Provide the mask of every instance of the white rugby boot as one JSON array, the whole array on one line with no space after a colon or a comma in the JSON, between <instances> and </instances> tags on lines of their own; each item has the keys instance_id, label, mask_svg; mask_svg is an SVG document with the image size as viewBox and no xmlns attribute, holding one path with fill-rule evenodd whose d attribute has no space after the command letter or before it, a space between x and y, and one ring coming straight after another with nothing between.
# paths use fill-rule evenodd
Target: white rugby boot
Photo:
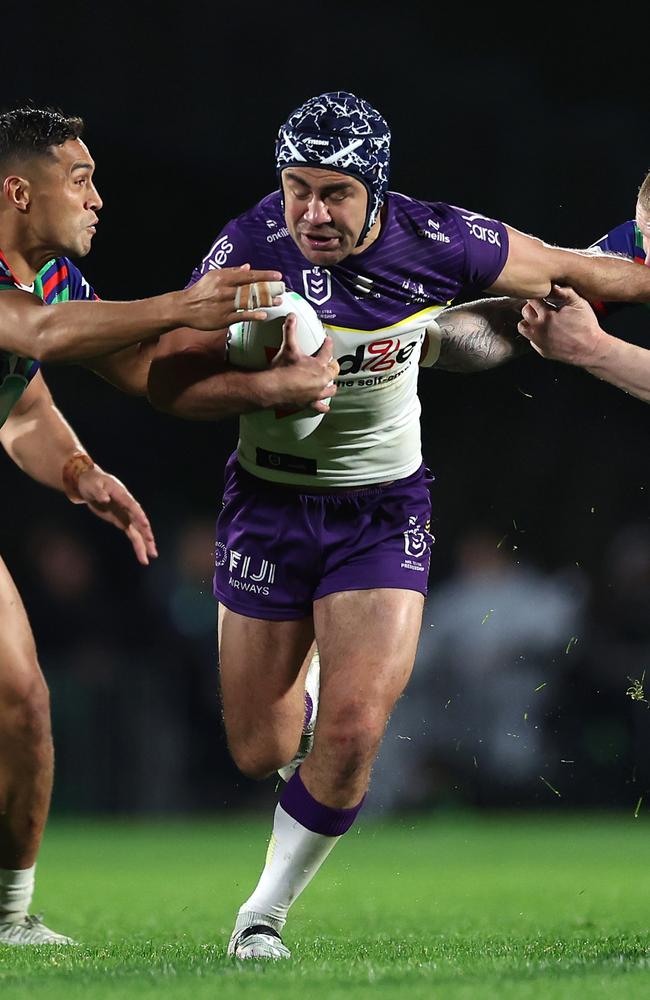
<instances>
[{"instance_id":1,"label":"white rugby boot","mask_svg":"<svg viewBox=\"0 0 650 1000\"><path fill-rule=\"evenodd\" d=\"M27 915L17 921L0 921L0 945L18 946L41 945L76 945L77 943L71 938L53 931L43 923L40 915Z\"/></svg>"},{"instance_id":2,"label":"white rugby boot","mask_svg":"<svg viewBox=\"0 0 650 1000\"><path fill-rule=\"evenodd\" d=\"M267 918L260 914L240 914L237 919L227 950L228 956L242 960L258 959L274 961L291 958L291 952L283 943L278 930L263 921ZM260 923L244 923L259 918Z\"/></svg>"},{"instance_id":3,"label":"white rugby boot","mask_svg":"<svg viewBox=\"0 0 650 1000\"><path fill-rule=\"evenodd\" d=\"M294 758L286 765L278 769L278 773L285 782L289 780L311 751L314 740L314 735L319 699L320 663L319 651L316 649L309 664L305 681L305 720L298 750Z\"/></svg>"}]
</instances>

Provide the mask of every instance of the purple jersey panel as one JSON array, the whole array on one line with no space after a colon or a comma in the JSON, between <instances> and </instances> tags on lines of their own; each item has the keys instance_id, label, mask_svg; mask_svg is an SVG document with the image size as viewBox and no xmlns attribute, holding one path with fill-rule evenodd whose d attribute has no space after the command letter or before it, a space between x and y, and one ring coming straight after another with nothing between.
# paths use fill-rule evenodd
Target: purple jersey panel
<instances>
[{"instance_id":1,"label":"purple jersey panel","mask_svg":"<svg viewBox=\"0 0 650 1000\"><path fill-rule=\"evenodd\" d=\"M274 268L280 270L288 287L311 301L323 323L367 332L388 326L412 316L418 308L451 303L460 293L489 289L503 269L508 255L508 235L504 224L453 205L415 200L394 192L387 193L385 218L378 238L364 253L352 255L327 269L310 264L293 241L286 226L278 190L226 225L193 275L190 284L208 270L249 262L255 268Z\"/></svg>"},{"instance_id":2,"label":"purple jersey panel","mask_svg":"<svg viewBox=\"0 0 650 1000\"><path fill-rule=\"evenodd\" d=\"M261 480L242 469L233 454L227 465L223 507L218 519L214 594L231 611L253 618L272 620L291 620L311 616L313 601L332 593L381 588L411 589L426 595L432 539L430 532L430 474L424 466L412 475L392 484L335 494L300 493L294 488Z\"/></svg>"}]
</instances>

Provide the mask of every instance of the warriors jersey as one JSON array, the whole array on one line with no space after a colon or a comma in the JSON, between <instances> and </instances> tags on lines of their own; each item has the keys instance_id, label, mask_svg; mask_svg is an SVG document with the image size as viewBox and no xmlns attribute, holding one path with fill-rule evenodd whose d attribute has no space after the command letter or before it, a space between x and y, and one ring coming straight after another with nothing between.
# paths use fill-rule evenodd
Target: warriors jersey
<instances>
[{"instance_id":1,"label":"warriors jersey","mask_svg":"<svg viewBox=\"0 0 650 1000\"><path fill-rule=\"evenodd\" d=\"M59 258L49 261L36 276L33 286L22 285L14 275L1 250L0 252L0 291L16 289L34 293L47 305L72 300L89 300L96 299L97 295L73 263L68 258ZM0 350L0 427L5 422L15 404L40 367L38 361Z\"/></svg>"},{"instance_id":2,"label":"warriors jersey","mask_svg":"<svg viewBox=\"0 0 650 1000\"><path fill-rule=\"evenodd\" d=\"M633 219L616 227L593 244L593 248L598 247L608 253L616 253L622 255L639 263L645 263L646 256L643 246L643 236Z\"/></svg>"},{"instance_id":3,"label":"warriors jersey","mask_svg":"<svg viewBox=\"0 0 650 1000\"><path fill-rule=\"evenodd\" d=\"M604 252L616 254L623 256L641 264L645 264L646 256L643 244L643 235L636 224L635 220L630 220L616 227L592 245L591 249L600 249ZM592 304L596 312L601 315L612 314L625 307L626 303L622 302L603 303L597 302ZM645 308L650 307L650 303L641 303Z\"/></svg>"},{"instance_id":4,"label":"warriors jersey","mask_svg":"<svg viewBox=\"0 0 650 1000\"><path fill-rule=\"evenodd\" d=\"M310 301L333 341L340 370L331 409L311 435L298 441L282 424L283 414L264 411L240 416L239 462L247 471L264 479L301 485L353 486L405 478L422 464L417 391L418 365L426 324L461 293L482 292L494 283L508 258L508 235L504 224L449 204L418 201L392 191L387 194L379 237L365 250L329 267L313 266L302 254L287 231L279 190L227 224L217 237L200 266L193 272L190 284L208 270L248 263L254 268L281 270L286 286Z\"/></svg>"}]
</instances>

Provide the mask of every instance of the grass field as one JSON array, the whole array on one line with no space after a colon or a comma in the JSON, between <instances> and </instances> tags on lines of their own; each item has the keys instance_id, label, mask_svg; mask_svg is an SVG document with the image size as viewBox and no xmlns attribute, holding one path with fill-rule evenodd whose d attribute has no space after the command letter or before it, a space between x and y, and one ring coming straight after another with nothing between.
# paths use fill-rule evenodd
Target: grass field
<instances>
[{"instance_id":1,"label":"grass field","mask_svg":"<svg viewBox=\"0 0 650 1000\"><path fill-rule=\"evenodd\" d=\"M0 949L0 997L4 1000L87 1000L157 998L309 998L403 997L463 1000L544 998L548 1000L650 998L650 834L647 820L630 816L499 816L413 817L388 824L362 822L344 838L321 873L293 907L285 937L295 956L291 963L234 965L224 954L235 909L251 888L261 865L268 825L248 820L137 822L51 821L41 858L35 909L44 911L46 922L84 942L75 949Z\"/></svg>"}]
</instances>

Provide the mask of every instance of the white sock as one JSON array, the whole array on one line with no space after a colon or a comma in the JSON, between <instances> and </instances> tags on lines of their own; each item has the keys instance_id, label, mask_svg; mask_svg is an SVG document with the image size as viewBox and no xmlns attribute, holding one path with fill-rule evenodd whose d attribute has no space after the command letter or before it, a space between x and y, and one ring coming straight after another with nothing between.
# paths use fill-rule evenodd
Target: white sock
<instances>
[{"instance_id":1,"label":"white sock","mask_svg":"<svg viewBox=\"0 0 650 1000\"><path fill-rule=\"evenodd\" d=\"M285 924L289 907L309 883L340 838L340 836L328 836L312 832L290 816L280 805L276 806L273 829L267 853L265 866L254 892L240 908L235 927L236 931L258 923L270 925L279 932Z\"/></svg>"},{"instance_id":2,"label":"white sock","mask_svg":"<svg viewBox=\"0 0 650 1000\"><path fill-rule=\"evenodd\" d=\"M0 922L18 922L26 916L33 896L35 879L35 864L29 868L20 870L0 869Z\"/></svg>"}]
</instances>

